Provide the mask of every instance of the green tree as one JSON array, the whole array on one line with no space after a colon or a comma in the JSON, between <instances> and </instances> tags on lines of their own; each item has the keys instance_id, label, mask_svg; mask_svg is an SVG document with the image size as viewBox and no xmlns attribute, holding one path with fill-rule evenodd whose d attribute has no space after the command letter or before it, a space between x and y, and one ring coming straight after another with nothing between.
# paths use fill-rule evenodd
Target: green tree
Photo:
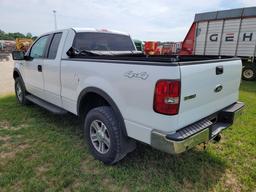
<instances>
[{"instance_id":1,"label":"green tree","mask_svg":"<svg viewBox=\"0 0 256 192\"><path fill-rule=\"evenodd\" d=\"M33 37L31 33L29 31L26 35L26 38L32 38Z\"/></svg>"},{"instance_id":2,"label":"green tree","mask_svg":"<svg viewBox=\"0 0 256 192\"><path fill-rule=\"evenodd\" d=\"M11 33L6 33L2 30L0 28L0 40L15 40L17 38L33 38L33 35L30 33L28 33L25 35L19 32Z\"/></svg>"}]
</instances>

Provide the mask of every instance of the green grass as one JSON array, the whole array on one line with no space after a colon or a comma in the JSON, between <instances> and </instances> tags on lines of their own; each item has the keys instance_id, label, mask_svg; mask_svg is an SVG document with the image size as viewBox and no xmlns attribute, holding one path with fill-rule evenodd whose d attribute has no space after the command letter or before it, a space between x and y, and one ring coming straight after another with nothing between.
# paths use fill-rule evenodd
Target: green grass
<instances>
[{"instance_id":1,"label":"green grass","mask_svg":"<svg viewBox=\"0 0 256 192\"><path fill-rule=\"evenodd\" d=\"M56 116L34 105L23 107L16 103L14 96L0 97L0 191L124 191L231 191L256 191L256 82L243 82L240 90L240 100L246 103L245 111L236 124L223 132L221 142L216 144L210 143L205 150L199 146L179 156L174 156L157 151L146 145L139 144L136 150L115 166L107 166L96 160L89 154L88 149L84 141L80 121L73 115Z\"/></svg>"}]
</instances>

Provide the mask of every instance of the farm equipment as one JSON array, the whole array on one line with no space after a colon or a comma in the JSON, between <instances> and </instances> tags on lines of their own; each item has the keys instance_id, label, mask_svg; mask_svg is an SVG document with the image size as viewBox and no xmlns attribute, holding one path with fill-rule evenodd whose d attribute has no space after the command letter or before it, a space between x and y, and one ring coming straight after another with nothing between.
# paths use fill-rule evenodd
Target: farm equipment
<instances>
[{"instance_id":1,"label":"farm equipment","mask_svg":"<svg viewBox=\"0 0 256 192\"><path fill-rule=\"evenodd\" d=\"M172 53L172 44L163 44L162 48L161 55L171 55Z\"/></svg>"},{"instance_id":2,"label":"farm equipment","mask_svg":"<svg viewBox=\"0 0 256 192\"><path fill-rule=\"evenodd\" d=\"M180 50L181 46L181 42L166 42L168 43L163 43L162 52L161 50L161 55L177 55Z\"/></svg>"},{"instance_id":3,"label":"farm equipment","mask_svg":"<svg viewBox=\"0 0 256 192\"><path fill-rule=\"evenodd\" d=\"M16 50L21 51L22 51L26 52L30 46L33 42L33 40L28 38L17 38L16 41Z\"/></svg>"},{"instance_id":4,"label":"farm equipment","mask_svg":"<svg viewBox=\"0 0 256 192\"><path fill-rule=\"evenodd\" d=\"M143 51L144 50L144 46L143 41L142 41L135 39L133 41L136 47L137 51Z\"/></svg>"},{"instance_id":5,"label":"farm equipment","mask_svg":"<svg viewBox=\"0 0 256 192\"><path fill-rule=\"evenodd\" d=\"M146 41L144 51L146 55L177 55L180 50L182 42L162 42Z\"/></svg>"},{"instance_id":6,"label":"farm equipment","mask_svg":"<svg viewBox=\"0 0 256 192\"><path fill-rule=\"evenodd\" d=\"M144 51L146 55L156 55L159 53L156 53L160 51L158 50L157 49L159 45L159 42L155 41L146 41L144 45Z\"/></svg>"},{"instance_id":7,"label":"farm equipment","mask_svg":"<svg viewBox=\"0 0 256 192\"><path fill-rule=\"evenodd\" d=\"M243 63L243 67L242 78L245 80L256 80L256 63L255 59L256 53L256 7L250 7L248 8L234 9L221 11L211 12L196 14L194 21L189 30L183 42L182 48L179 55L191 55L202 56L229 57L240 57Z\"/></svg>"},{"instance_id":8,"label":"farm equipment","mask_svg":"<svg viewBox=\"0 0 256 192\"><path fill-rule=\"evenodd\" d=\"M0 52L3 53L10 53L15 50L15 41L5 40L0 40Z\"/></svg>"}]
</instances>

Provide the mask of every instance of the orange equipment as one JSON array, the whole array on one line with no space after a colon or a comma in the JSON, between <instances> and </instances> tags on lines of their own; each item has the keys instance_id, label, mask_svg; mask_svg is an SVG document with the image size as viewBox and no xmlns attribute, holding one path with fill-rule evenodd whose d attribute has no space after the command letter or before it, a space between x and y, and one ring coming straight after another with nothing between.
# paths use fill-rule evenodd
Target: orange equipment
<instances>
[{"instance_id":1,"label":"orange equipment","mask_svg":"<svg viewBox=\"0 0 256 192\"><path fill-rule=\"evenodd\" d=\"M26 52L30 46L33 42L33 40L28 38L16 38L16 50L21 51L22 51Z\"/></svg>"}]
</instances>

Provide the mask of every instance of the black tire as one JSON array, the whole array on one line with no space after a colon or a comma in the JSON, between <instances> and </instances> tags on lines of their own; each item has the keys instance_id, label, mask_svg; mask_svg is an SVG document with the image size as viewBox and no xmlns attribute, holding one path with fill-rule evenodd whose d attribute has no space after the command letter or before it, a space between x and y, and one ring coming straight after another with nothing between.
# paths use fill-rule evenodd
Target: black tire
<instances>
[{"instance_id":1,"label":"black tire","mask_svg":"<svg viewBox=\"0 0 256 192\"><path fill-rule=\"evenodd\" d=\"M26 90L23 82L21 78L19 77L18 76L15 80L15 90L16 98L17 102L23 105L27 105L31 103L26 99L26 97L25 97L27 93L26 94Z\"/></svg>"},{"instance_id":2,"label":"black tire","mask_svg":"<svg viewBox=\"0 0 256 192\"><path fill-rule=\"evenodd\" d=\"M119 123L117 118L114 113L111 107L107 106L102 106L93 109L89 111L85 118L84 126L85 138L91 153L96 159L101 161L105 163L106 164L113 164L120 160L129 152L130 152L135 149L135 145L133 141L132 145L129 145L129 142L126 142L127 138L123 134L120 127L118 127ZM106 135L110 144L108 150L105 150L105 153L99 152L100 146L97 150L97 143L101 143L96 140L94 143L92 140L92 134L94 138L97 133L92 133L93 127L93 123L97 122L100 127L102 122L105 126L107 134ZM103 148L106 149L108 145L104 145ZM102 136L102 138L106 137Z\"/></svg>"},{"instance_id":3,"label":"black tire","mask_svg":"<svg viewBox=\"0 0 256 192\"><path fill-rule=\"evenodd\" d=\"M243 67L242 78L243 80L250 81L256 80L256 66L255 66L256 64L248 64L250 65L245 65L244 69Z\"/></svg>"}]
</instances>

